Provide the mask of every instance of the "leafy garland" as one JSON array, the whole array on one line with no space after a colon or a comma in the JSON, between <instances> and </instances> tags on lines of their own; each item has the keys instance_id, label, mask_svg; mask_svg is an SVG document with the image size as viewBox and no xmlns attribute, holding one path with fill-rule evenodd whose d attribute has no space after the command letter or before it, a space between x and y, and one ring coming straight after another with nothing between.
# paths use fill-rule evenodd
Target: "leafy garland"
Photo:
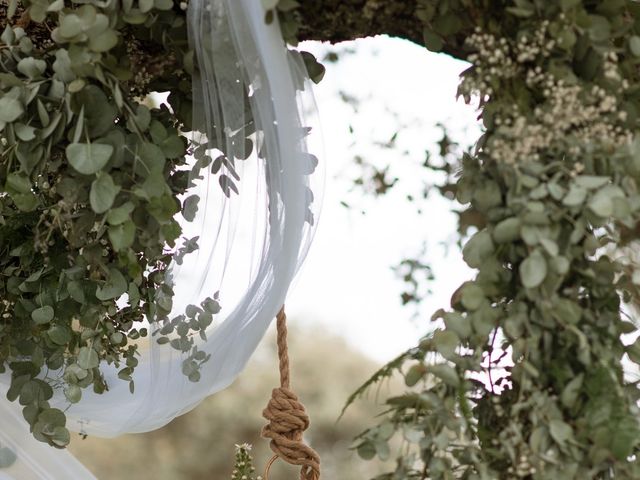
<instances>
[{"instance_id":1,"label":"leafy garland","mask_svg":"<svg viewBox=\"0 0 640 480\"><path fill-rule=\"evenodd\" d=\"M36 438L62 448L70 442L64 412L49 406L54 390L61 387L70 403L80 402L85 387L101 393L108 389L99 367L102 363L115 364L120 378L134 387L132 374L138 362L136 340L149 334L139 323L145 318L166 322L158 340L186 353L183 371L193 382L199 379L198 367L208 358L194 346L193 334L203 332L219 309L216 299L208 298L199 306L189 306L187 316L169 320L173 291L166 271L170 261L197 249L197 239L181 239L181 228L174 216L180 211L186 220L194 218L198 197L181 197L210 160L197 145L189 147L181 132L190 129L192 55L187 49L184 5L165 0L133 2L95 1L75 3L43 0L12 2L0 6L0 15L6 25L0 37L0 272L0 372L10 368L12 383L6 397L19 402ZM149 107L143 101L149 92L169 90L169 106ZM200 162L193 168L186 168L185 154L193 152ZM125 294L126 306L115 303ZM164 336L178 328L173 340Z\"/></svg>"},{"instance_id":2,"label":"leafy garland","mask_svg":"<svg viewBox=\"0 0 640 480\"><path fill-rule=\"evenodd\" d=\"M640 421L638 381L624 375L623 357L628 359L627 371L640 363L640 342L623 343L620 336L638 331L636 325L625 318L623 303L637 303L639 278L632 261L620 249L637 244L640 215L640 153L639 126L640 4L624 0L593 1L581 0L540 1L419 0L417 14L425 26L425 45L432 50L459 51L472 65L462 76L459 92L466 100L478 99L485 131L474 151L460 159L461 175L452 187L459 202L467 205L478 231L463 246L464 260L479 273L454 293L450 309L437 311L433 318L442 327L375 375L373 381L379 381L400 370L410 391L387 401L388 410L380 424L363 432L355 444L362 458L390 458L389 440L399 435L403 442L395 470L377 479L579 479L640 478Z\"/></svg>"}]
</instances>

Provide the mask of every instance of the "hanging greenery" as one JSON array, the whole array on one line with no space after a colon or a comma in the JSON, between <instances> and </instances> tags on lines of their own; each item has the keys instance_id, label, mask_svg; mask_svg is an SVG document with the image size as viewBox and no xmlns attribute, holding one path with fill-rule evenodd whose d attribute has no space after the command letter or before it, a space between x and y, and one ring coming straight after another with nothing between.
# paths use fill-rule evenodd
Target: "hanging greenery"
<instances>
[{"instance_id":1,"label":"hanging greenery","mask_svg":"<svg viewBox=\"0 0 640 480\"><path fill-rule=\"evenodd\" d=\"M194 168L186 168L187 143L181 132L189 129L192 56L187 49L184 7L165 0L142 2L79 2L73 5L59 0L1 4L0 13L4 27L0 39L0 190L0 301L0 371L10 370L13 379L7 397L20 403L36 438L61 448L70 441L63 412L48 405L54 388L62 388L70 404L79 402L86 387L100 394L107 389L99 365L114 364L133 392L132 374L137 364L135 340L148 334L142 318L164 320L171 310L173 291L165 272L171 260L197 249L197 239L182 239L176 213L192 220L198 197L179 198L209 159L196 153L201 160ZM217 302L211 298L187 311L191 318L171 345L188 354L183 370L192 381L198 378L198 366L207 358L194 348L189 334L205 329L218 309ZM143 99L152 91L170 91L166 104L150 108ZM173 320L162 333L169 333L178 321ZM159 337L159 343L170 343L168 338ZM124 294L127 304L116 303Z\"/></svg>"},{"instance_id":2,"label":"hanging greenery","mask_svg":"<svg viewBox=\"0 0 640 480\"><path fill-rule=\"evenodd\" d=\"M638 116L640 48L640 6L630 1L532 1L420 0L417 13L424 25L424 42L430 50L455 52L472 64L462 75L458 95L479 103L484 132L473 151L460 159L461 175L448 189L468 209L459 230L476 229L463 248L464 259L478 274L455 291L449 308L434 313L437 330L376 374L350 401L374 384L400 370L409 388L406 394L388 399L383 422L361 434L355 445L362 458L390 458L389 440L400 435L404 445L393 471L376 479L525 479L640 478L638 451L640 444L637 371L640 342L621 338L638 330L623 305L637 303L639 277L633 261L620 249L637 244L637 226L640 221L640 149Z\"/></svg>"}]
</instances>

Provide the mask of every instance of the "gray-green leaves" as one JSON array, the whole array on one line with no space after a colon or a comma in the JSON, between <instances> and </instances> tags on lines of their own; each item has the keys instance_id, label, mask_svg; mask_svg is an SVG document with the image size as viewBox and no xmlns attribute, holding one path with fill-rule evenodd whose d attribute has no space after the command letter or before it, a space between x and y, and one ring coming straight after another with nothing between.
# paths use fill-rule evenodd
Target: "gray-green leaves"
<instances>
[{"instance_id":1,"label":"gray-green leaves","mask_svg":"<svg viewBox=\"0 0 640 480\"><path fill-rule=\"evenodd\" d=\"M108 300L118 298L126 292L128 287L126 279L118 269L112 268L109 271L109 277L105 284L99 287L96 292L96 297L101 300Z\"/></svg>"},{"instance_id":2,"label":"gray-green leaves","mask_svg":"<svg viewBox=\"0 0 640 480\"><path fill-rule=\"evenodd\" d=\"M537 250L536 250L523 261L520 267L520 276L523 286L527 288L535 288L541 285L547 274L547 264L544 255Z\"/></svg>"},{"instance_id":3,"label":"gray-green leaves","mask_svg":"<svg viewBox=\"0 0 640 480\"><path fill-rule=\"evenodd\" d=\"M0 97L0 122L12 122L19 118L23 114L24 110L22 105L19 100L6 96Z\"/></svg>"},{"instance_id":4,"label":"gray-green leaves","mask_svg":"<svg viewBox=\"0 0 640 480\"><path fill-rule=\"evenodd\" d=\"M463 250L463 255L464 259L469 266L475 268L480 267L485 259L493 253L494 249L494 245L490 234L484 230L477 233L468 241Z\"/></svg>"},{"instance_id":5,"label":"gray-green leaves","mask_svg":"<svg viewBox=\"0 0 640 480\"><path fill-rule=\"evenodd\" d=\"M92 183L89 197L91 206L94 212L100 214L109 210L112 206L117 195L122 187L115 184L111 176L106 173L100 173Z\"/></svg>"},{"instance_id":6,"label":"gray-green leaves","mask_svg":"<svg viewBox=\"0 0 640 480\"><path fill-rule=\"evenodd\" d=\"M92 369L98 367L100 359L97 353L93 348L89 347L82 347L78 353L77 362L78 366L86 370Z\"/></svg>"},{"instance_id":7,"label":"gray-green leaves","mask_svg":"<svg viewBox=\"0 0 640 480\"><path fill-rule=\"evenodd\" d=\"M7 21L0 32L0 135L2 149L0 175L0 238L4 254L0 258L0 307L3 321L0 327L0 370L13 374L7 398L20 402L35 439L63 448L69 440L64 413L46 404L53 394L49 381L61 389L70 403L80 402L85 387L99 394L108 388L98 370L102 361L120 365L118 375L133 389L133 372L137 364L135 341L148 333L140 323L144 317L165 320L171 308L173 291L165 276L174 248L182 244L181 257L197 249L197 242L179 241L182 231L177 221L181 198L187 197L189 170L185 157L187 142L178 129L191 124L191 92L178 86L190 84L185 71L193 72L193 55L189 53L183 14L170 0L143 0L138 3L81 2L71 5L59 0L34 1L21 4L19 15L31 21L18 27L16 1L7 3ZM155 108L141 103L157 80L171 90L170 107ZM163 65L152 73L146 64L152 50ZM212 320L208 312L195 321L199 328ZM207 357L194 353L192 360L199 366ZM204 163L195 167L191 178L196 178ZM63 378L47 376L52 371L63 372ZM149 36L149 32L160 27L163 34ZM134 55L130 45L141 45ZM196 211L193 203L187 215Z\"/></svg>"},{"instance_id":8,"label":"gray-green leaves","mask_svg":"<svg viewBox=\"0 0 640 480\"><path fill-rule=\"evenodd\" d=\"M50 322L54 317L54 311L52 307L48 306L44 306L34 310L31 314L33 321L37 324L45 324Z\"/></svg>"},{"instance_id":9,"label":"gray-green leaves","mask_svg":"<svg viewBox=\"0 0 640 480\"><path fill-rule=\"evenodd\" d=\"M113 147L110 145L86 143L71 143L66 148L66 155L69 162L77 171L83 174L88 175L94 174L101 170L107 163L113 152Z\"/></svg>"}]
</instances>

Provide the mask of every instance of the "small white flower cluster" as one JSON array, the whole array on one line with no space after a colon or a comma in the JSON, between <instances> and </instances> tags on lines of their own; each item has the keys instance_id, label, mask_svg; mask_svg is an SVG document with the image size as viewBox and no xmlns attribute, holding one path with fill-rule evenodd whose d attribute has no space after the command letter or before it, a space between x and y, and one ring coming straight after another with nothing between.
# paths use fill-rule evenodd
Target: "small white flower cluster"
<instances>
[{"instance_id":1,"label":"small white flower cluster","mask_svg":"<svg viewBox=\"0 0 640 480\"><path fill-rule=\"evenodd\" d=\"M545 100L534 110L532 117L510 113L503 118L496 118L497 134L486 151L497 161L510 164L539 160L541 152L568 147L568 154L577 158L587 148L593 150L595 146L608 151L632 142L632 133L617 123L626 119L626 112L620 110L617 98L603 88L595 85L588 90L578 84L573 84L544 72L539 66L527 71L526 82L531 91L541 91Z\"/></svg>"},{"instance_id":2,"label":"small white flower cluster","mask_svg":"<svg viewBox=\"0 0 640 480\"><path fill-rule=\"evenodd\" d=\"M466 99L479 94L484 101L493 96L497 87L506 80L512 81L513 77L523 75L527 86L534 94L542 93L540 103L532 114L519 113L515 106L509 106L509 110L495 116L496 133L484 151L497 161L510 164L539 160L543 152L567 152L573 157L577 157L587 151L600 150L611 151L632 141L632 133L619 124L626 121L626 112L620 109L617 97L600 86L595 85L587 89L582 85L558 78L543 70L539 64L552 55L556 41L549 37L549 21L544 21L532 35L521 35L514 44L504 38L499 39L476 28L475 33L468 38L468 45L477 52L467 57L476 67L462 79L459 91ZM610 86L621 92L629 88L628 82L621 77L617 53L611 52L603 56L603 76L610 82Z\"/></svg>"},{"instance_id":3,"label":"small white flower cluster","mask_svg":"<svg viewBox=\"0 0 640 480\"><path fill-rule=\"evenodd\" d=\"M1 305L0 308L3 312L1 316L5 320L12 317L13 307L14 309L15 302L9 300L3 299L0 301Z\"/></svg>"},{"instance_id":4,"label":"small white flower cluster","mask_svg":"<svg viewBox=\"0 0 640 480\"><path fill-rule=\"evenodd\" d=\"M619 84L619 91L622 92L629 88L629 83L627 79L622 79L619 68L619 58L616 52L611 51L604 57L603 66L602 65L604 77L610 81Z\"/></svg>"},{"instance_id":5,"label":"small white flower cluster","mask_svg":"<svg viewBox=\"0 0 640 480\"><path fill-rule=\"evenodd\" d=\"M464 77L460 86L460 92L467 96L478 94L485 95L493 95L492 83L496 80L512 78L516 73L517 68L512 56L512 52L508 42L505 38L498 39L491 34L483 33L480 27L476 27L475 31L467 40L468 45L477 52L469 55L468 60L475 66L474 73Z\"/></svg>"},{"instance_id":6,"label":"small white flower cluster","mask_svg":"<svg viewBox=\"0 0 640 480\"><path fill-rule=\"evenodd\" d=\"M545 20L540 25L538 29L530 37L523 35L519 38L515 46L516 62L522 64L535 61L539 56L546 58L550 56L556 45L555 40L547 38L547 33L549 25L549 21Z\"/></svg>"},{"instance_id":7,"label":"small white flower cluster","mask_svg":"<svg viewBox=\"0 0 640 480\"><path fill-rule=\"evenodd\" d=\"M507 473L515 475L515 478L525 478L535 474L537 470L534 466L531 465L527 456L521 455L515 468L512 466L508 467Z\"/></svg>"},{"instance_id":8,"label":"small white flower cluster","mask_svg":"<svg viewBox=\"0 0 640 480\"><path fill-rule=\"evenodd\" d=\"M141 61L144 56L144 49L137 40L129 40L126 44L127 55L132 63L132 71L133 75L132 84L132 89L136 95L146 91L148 85L153 79Z\"/></svg>"},{"instance_id":9,"label":"small white flower cluster","mask_svg":"<svg viewBox=\"0 0 640 480\"><path fill-rule=\"evenodd\" d=\"M261 476L253 477L255 470L252 464L252 458L249 453L253 447L249 444L246 443L241 445L235 444L236 452L235 468L232 472L231 480L255 480L262 480Z\"/></svg>"},{"instance_id":10,"label":"small white flower cluster","mask_svg":"<svg viewBox=\"0 0 640 480\"><path fill-rule=\"evenodd\" d=\"M508 449L513 459L514 464L508 467L506 472L509 476L506 478L513 479L526 478L534 475L537 471L536 467L532 464L532 459L536 458L529 445L523 437L518 425L513 423L509 423L500 434L500 440L493 439L494 446L498 447L501 443L504 447L508 445Z\"/></svg>"},{"instance_id":11,"label":"small white flower cluster","mask_svg":"<svg viewBox=\"0 0 640 480\"><path fill-rule=\"evenodd\" d=\"M467 58L475 67L473 74L465 76L460 86L460 92L466 96L478 94L491 96L494 92L495 84L499 81L514 77L522 65L535 61L540 57L549 57L556 45L556 41L547 37L549 21L544 21L536 31L530 36L522 35L513 46L506 38L498 39L491 34L483 33L480 27L476 27L474 32L467 40L467 45L476 51Z\"/></svg>"}]
</instances>

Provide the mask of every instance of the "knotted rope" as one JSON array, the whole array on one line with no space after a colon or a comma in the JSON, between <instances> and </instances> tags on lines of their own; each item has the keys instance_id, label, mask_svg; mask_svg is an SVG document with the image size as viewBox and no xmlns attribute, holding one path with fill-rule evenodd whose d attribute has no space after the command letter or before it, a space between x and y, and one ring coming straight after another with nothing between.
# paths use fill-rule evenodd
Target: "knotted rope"
<instances>
[{"instance_id":1,"label":"knotted rope","mask_svg":"<svg viewBox=\"0 0 640 480\"><path fill-rule=\"evenodd\" d=\"M280 376L280 387L272 390L272 397L267 406L263 411L263 417L270 422L262 429L262 437L270 439L270 446L275 455L267 465L264 476L264 480L268 480L270 468L278 457L290 464L301 466L300 480L320 480L320 459L317 453L302 441L303 432L309 427L310 422L304 406L298 399L294 392L290 390L290 375L287 338L286 315L283 307L277 315L277 340Z\"/></svg>"}]
</instances>

